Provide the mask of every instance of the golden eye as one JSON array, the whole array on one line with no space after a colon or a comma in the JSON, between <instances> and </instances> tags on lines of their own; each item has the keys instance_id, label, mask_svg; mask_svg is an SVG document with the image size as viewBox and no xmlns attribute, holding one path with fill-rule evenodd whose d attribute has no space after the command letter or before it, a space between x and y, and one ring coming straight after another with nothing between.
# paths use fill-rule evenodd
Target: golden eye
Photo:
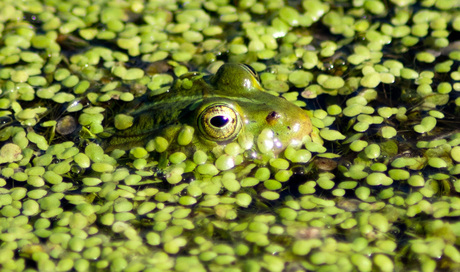
<instances>
[{"instance_id":1,"label":"golden eye","mask_svg":"<svg viewBox=\"0 0 460 272\"><path fill-rule=\"evenodd\" d=\"M202 111L198 117L198 126L200 130L207 139L214 141L226 141L234 139L238 134L242 127L241 120L237 112L232 108L224 104L214 104L207 107Z\"/></svg>"}]
</instances>

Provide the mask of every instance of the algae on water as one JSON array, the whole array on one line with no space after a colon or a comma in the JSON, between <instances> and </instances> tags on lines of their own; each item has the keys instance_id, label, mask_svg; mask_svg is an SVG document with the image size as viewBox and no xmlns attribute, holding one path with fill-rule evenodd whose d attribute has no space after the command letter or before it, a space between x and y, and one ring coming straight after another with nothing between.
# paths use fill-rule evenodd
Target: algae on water
<instances>
[{"instance_id":1,"label":"algae on water","mask_svg":"<svg viewBox=\"0 0 460 272\"><path fill-rule=\"evenodd\" d=\"M0 266L3 271L171 271L219 271L225 269L239 271L336 271L391 271L398 270L454 271L460 268L459 236L460 194L460 108L460 49L459 45L460 17L458 0L268 1L86 1L7 1L0 1ZM226 62L247 63L258 72L262 86L273 95L281 96L308 111L315 130L300 148L289 147L277 157L268 155L258 158L244 148L253 138L227 146L218 158L199 150L188 156L182 152L168 152L169 140L158 138L147 144L125 151L106 152L101 144L116 129L123 130L132 126L132 117L124 113L130 102L142 96L152 99L169 90L174 80L189 72L215 73ZM178 140L186 144L193 132L187 127Z\"/></svg>"}]
</instances>

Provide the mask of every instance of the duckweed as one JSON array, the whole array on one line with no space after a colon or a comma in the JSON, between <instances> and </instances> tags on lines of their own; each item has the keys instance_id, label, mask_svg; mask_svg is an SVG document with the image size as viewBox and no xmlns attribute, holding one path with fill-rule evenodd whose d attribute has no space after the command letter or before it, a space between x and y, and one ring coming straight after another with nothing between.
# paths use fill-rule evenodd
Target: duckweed
<instances>
[{"instance_id":1,"label":"duckweed","mask_svg":"<svg viewBox=\"0 0 460 272\"><path fill-rule=\"evenodd\" d=\"M0 197L1 228L0 265L7 270L87 271L92 270L134 271L147 270L252 270L282 271L302 268L306 270L387 271L410 269L428 271L457 270L460 256L456 242L458 225L454 220L459 214L460 137L455 128L460 104L458 60L454 37L460 26L454 1L392 1L390 6L379 0L353 2L345 6L318 0L303 0L295 8L288 1L221 3L217 1L180 3L100 3L96 6L66 1L45 6L40 3L0 3L0 142ZM223 62L243 62L253 65L265 89L304 108L312 121L314 131L295 147L277 150L277 135L267 127L259 136L247 132L235 142L215 146L209 153L195 147L198 130L191 126L177 127L172 139L162 134L149 138L148 144L107 152L107 139L116 131L133 127L136 121L125 109L158 97L168 91L176 78L190 71L215 73ZM193 86L193 80L182 80L183 88Z\"/></svg>"}]
</instances>

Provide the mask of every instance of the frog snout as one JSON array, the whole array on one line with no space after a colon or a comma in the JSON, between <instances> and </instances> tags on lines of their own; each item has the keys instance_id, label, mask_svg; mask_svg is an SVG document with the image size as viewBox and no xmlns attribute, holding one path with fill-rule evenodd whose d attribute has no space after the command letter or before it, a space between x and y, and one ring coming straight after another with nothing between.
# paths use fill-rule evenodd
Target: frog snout
<instances>
[{"instance_id":1,"label":"frog snout","mask_svg":"<svg viewBox=\"0 0 460 272\"><path fill-rule=\"evenodd\" d=\"M310 134L312 130L312 126L310 118L306 114L302 109L291 108L291 111L287 114L280 112L276 111L272 111L267 114L265 119L267 123L271 128L275 130L281 143L284 148L289 145L298 146L302 144L304 138Z\"/></svg>"},{"instance_id":2,"label":"frog snout","mask_svg":"<svg viewBox=\"0 0 460 272\"><path fill-rule=\"evenodd\" d=\"M269 126L274 126L280 123L286 125L286 132L295 134L308 135L311 133L312 128L311 119L307 116L303 110L299 109L296 115L283 115L276 111L272 111L268 113L266 117L266 121Z\"/></svg>"},{"instance_id":3,"label":"frog snout","mask_svg":"<svg viewBox=\"0 0 460 272\"><path fill-rule=\"evenodd\" d=\"M293 131L293 133L298 133L301 137L309 135L312 131L312 124L310 119L302 109L302 113L297 116L298 117L293 120L293 125L291 128Z\"/></svg>"},{"instance_id":4,"label":"frog snout","mask_svg":"<svg viewBox=\"0 0 460 272\"><path fill-rule=\"evenodd\" d=\"M292 138L301 141L303 140L303 138L311 134L312 130L312 126L310 118L309 118L303 110L301 110L301 113L291 119L290 132L292 134Z\"/></svg>"}]
</instances>

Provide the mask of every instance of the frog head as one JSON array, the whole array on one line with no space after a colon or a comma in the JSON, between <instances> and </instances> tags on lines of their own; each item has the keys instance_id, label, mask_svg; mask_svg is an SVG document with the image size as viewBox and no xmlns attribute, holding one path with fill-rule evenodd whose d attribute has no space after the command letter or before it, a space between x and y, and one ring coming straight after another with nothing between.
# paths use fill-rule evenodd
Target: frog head
<instances>
[{"instance_id":1,"label":"frog head","mask_svg":"<svg viewBox=\"0 0 460 272\"><path fill-rule=\"evenodd\" d=\"M243 150L252 150L256 153L270 153L276 155L290 145L299 147L302 143L304 138L310 134L312 129L311 122L305 111L297 106L281 97L274 96L263 89L254 70L246 64L223 64L215 75L206 75L199 73L187 73L176 80L171 88L163 94L152 97L150 101L139 103L128 114L134 117L133 126L116 134L109 143L109 149L127 149L137 146L142 146L160 136L167 141L169 151L179 150L183 152L201 150L218 155L222 153L226 145L234 142L238 143Z\"/></svg>"},{"instance_id":2,"label":"frog head","mask_svg":"<svg viewBox=\"0 0 460 272\"><path fill-rule=\"evenodd\" d=\"M302 143L303 138L311 133L312 128L310 119L302 109L281 97L275 96L265 91L260 84L258 76L251 67L243 64L224 64L217 72L207 80L210 87L203 90L203 99L195 111L195 121L199 136L205 144L212 146L213 144L224 145L233 141L237 141L246 148L256 148L260 151L272 150L276 155L290 145L299 147Z\"/></svg>"}]
</instances>

